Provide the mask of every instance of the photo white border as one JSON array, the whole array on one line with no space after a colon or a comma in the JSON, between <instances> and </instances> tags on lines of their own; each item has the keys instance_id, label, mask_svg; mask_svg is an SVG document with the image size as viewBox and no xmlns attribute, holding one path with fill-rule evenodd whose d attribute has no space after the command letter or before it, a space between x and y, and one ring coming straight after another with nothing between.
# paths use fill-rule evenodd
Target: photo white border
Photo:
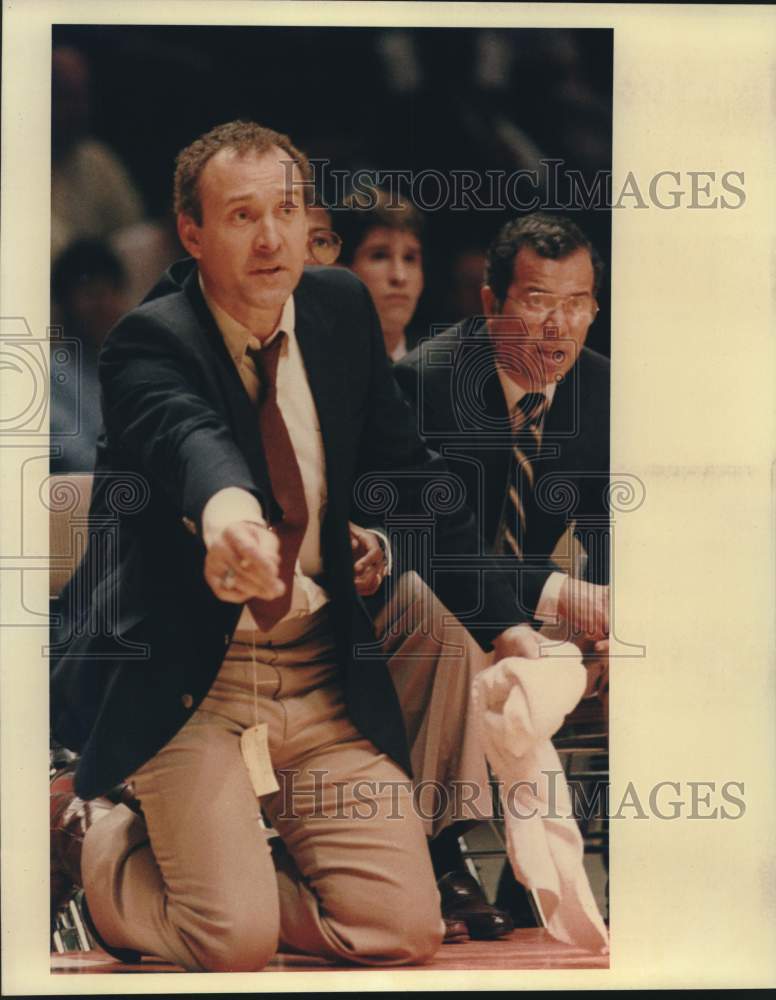
<instances>
[{"instance_id":1,"label":"photo white border","mask_svg":"<svg viewBox=\"0 0 776 1000\"><path fill-rule=\"evenodd\" d=\"M565 27L614 27L614 190L630 171L644 183L660 171L743 171L746 202L736 210L625 208L614 210L612 283L613 471L640 476L647 489L641 509L616 519L614 552L615 630L620 639L646 644L647 657L612 662L612 801L619 801L630 781L643 796L659 781L677 781L687 802L689 781L744 781L746 814L737 820L611 820L612 953L610 970L471 972L378 971L233 974L50 975L48 946L47 793L47 667L39 652L48 635L45 626L20 626L46 603L47 575L34 560L48 551L46 511L24 511L25 534L35 538L32 550L20 548L20 461L42 455L30 437L0 435L2 485L0 622L2 661L2 916L3 977L5 994L261 992L408 989L482 989L761 986L776 983L774 861L774 513L772 482L774 434L774 84L776 11L768 7L736 5L271 3L200 0L112 0L4 0L3 36L0 317L24 317L33 339L43 338L48 324L50 31L51 23L169 23ZM3 371L2 428L27 402L18 379ZM34 572L15 572L22 557Z\"/></svg>"}]
</instances>

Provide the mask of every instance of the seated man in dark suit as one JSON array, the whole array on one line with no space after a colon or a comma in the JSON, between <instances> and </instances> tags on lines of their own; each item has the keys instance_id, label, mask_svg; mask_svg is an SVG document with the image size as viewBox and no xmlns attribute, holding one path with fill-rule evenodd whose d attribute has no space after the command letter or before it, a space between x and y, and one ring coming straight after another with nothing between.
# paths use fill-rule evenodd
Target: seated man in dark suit
<instances>
[{"instance_id":1,"label":"seated man in dark suit","mask_svg":"<svg viewBox=\"0 0 776 1000\"><path fill-rule=\"evenodd\" d=\"M179 154L175 186L179 236L196 263L179 288L154 296L129 314L109 334L99 360L104 430L99 442L90 514L90 548L64 592L52 636L51 719L54 738L80 755L70 799L61 784L54 835L70 841L59 856L85 891L85 915L100 943L120 957L151 953L194 970L255 970L264 967L278 947L366 965L393 965L427 961L443 938L439 899L409 781L410 765L398 701L383 660L358 653L374 642L373 628L356 591L349 523L369 524L357 485L369 476L396 487L397 509L411 521L431 478L447 470L417 435L414 418L392 378L377 317L364 286L344 269L304 268L309 236L302 192L309 193L310 165L287 137L252 123L235 122L215 128ZM496 655L537 655L537 643L507 595L508 578L496 570L473 579L440 581L439 596ZM477 548L472 511L461 507L434 517L435 552L443 555ZM128 779L144 816L123 805L92 812L81 850L69 835L88 824L88 803ZM274 866L261 826L259 801L287 849ZM431 566L420 560L416 570L431 578Z\"/></svg>"},{"instance_id":2,"label":"seated man in dark suit","mask_svg":"<svg viewBox=\"0 0 776 1000\"><path fill-rule=\"evenodd\" d=\"M583 346L598 309L596 299L603 264L585 235L568 219L536 213L507 224L489 249L482 301L484 316L472 317L426 341L393 368L396 379L417 408L419 429L431 447L440 451L465 487L467 502L479 519L478 553L514 557L510 585L517 612L554 628L553 636L570 639L600 662L590 664L591 681L604 670L608 639L609 520L608 507L609 449L609 360ZM475 763L457 770L457 780L481 782L484 766L475 746L457 748L461 760ZM474 648L459 664L470 673L482 669L492 660ZM448 840L461 829L453 827L445 834ZM446 684L441 674L434 687ZM452 844L449 863L456 861Z\"/></svg>"},{"instance_id":3,"label":"seated man in dark suit","mask_svg":"<svg viewBox=\"0 0 776 1000\"><path fill-rule=\"evenodd\" d=\"M478 517L482 551L514 555L520 564L513 576L520 610L543 621L566 621L570 636L599 642L608 635L608 589L609 361L583 345L598 308L595 298L603 269L599 257L580 229L568 219L536 213L506 225L489 249L482 298L484 316L470 318L426 341L393 369L400 385L419 410L419 428L429 444L441 450L466 487L467 499ZM577 582L558 570L551 556L568 528L580 542L587 558Z\"/></svg>"}]
</instances>

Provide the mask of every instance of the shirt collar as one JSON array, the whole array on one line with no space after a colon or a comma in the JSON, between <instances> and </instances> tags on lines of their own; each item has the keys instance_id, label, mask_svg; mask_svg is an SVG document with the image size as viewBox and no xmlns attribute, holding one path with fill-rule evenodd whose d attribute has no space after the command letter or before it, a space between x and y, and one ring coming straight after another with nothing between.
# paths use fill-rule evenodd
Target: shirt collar
<instances>
[{"instance_id":1,"label":"shirt collar","mask_svg":"<svg viewBox=\"0 0 776 1000\"><path fill-rule=\"evenodd\" d=\"M198 277L199 285L206 303L214 318L217 326L223 337L230 355L238 366L242 362L248 349L259 350L271 343L282 330L288 338L293 337L295 328L295 310L293 294L284 303L278 323L270 336L263 341L252 334L250 330L234 318L216 303L206 291L200 271Z\"/></svg>"},{"instance_id":2,"label":"shirt collar","mask_svg":"<svg viewBox=\"0 0 776 1000\"><path fill-rule=\"evenodd\" d=\"M390 353L389 357L392 362L397 362L403 359L408 354L406 336L402 336L402 338Z\"/></svg>"},{"instance_id":3,"label":"shirt collar","mask_svg":"<svg viewBox=\"0 0 776 1000\"><path fill-rule=\"evenodd\" d=\"M528 391L515 381L509 377L503 367L496 361L496 369L505 399L508 412L511 413L522 398L526 395ZM552 403L557 386L556 382L551 382L544 386L541 391L546 395L548 407Z\"/></svg>"}]
</instances>

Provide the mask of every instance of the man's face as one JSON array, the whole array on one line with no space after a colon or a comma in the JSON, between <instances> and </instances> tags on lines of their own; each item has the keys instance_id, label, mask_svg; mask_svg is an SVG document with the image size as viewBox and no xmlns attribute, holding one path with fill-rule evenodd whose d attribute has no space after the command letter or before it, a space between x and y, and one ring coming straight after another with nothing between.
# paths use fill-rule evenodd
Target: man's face
<instances>
[{"instance_id":1,"label":"man's face","mask_svg":"<svg viewBox=\"0 0 776 1000\"><path fill-rule=\"evenodd\" d=\"M351 269L367 286L374 302L384 331L404 331L415 311L424 283L422 252L419 240L412 232L381 226L370 229L354 254Z\"/></svg>"},{"instance_id":2,"label":"man's face","mask_svg":"<svg viewBox=\"0 0 776 1000\"><path fill-rule=\"evenodd\" d=\"M202 221L200 226L188 216L178 216L179 232L183 245L198 262L206 290L220 307L256 334L269 334L278 321L283 305L300 280L306 255L307 225L301 176L296 165L289 171L289 155L275 146L266 153L249 152L241 155L230 149L222 149L207 162L199 180Z\"/></svg>"},{"instance_id":3,"label":"man's face","mask_svg":"<svg viewBox=\"0 0 776 1000\"><path fill-rule=\"evenodd\" d=\"M532 248L522 247L515 258L512 281L507 290L507 296L501 308L488 285L482 288L482 301L496 355L510 377L528 391L539 391L547 384L560 381L575 364L597 310L593 292L594 272L590 252L582 247L563 258L555 260L540 256Z\"/></svg>"}]
</instances>

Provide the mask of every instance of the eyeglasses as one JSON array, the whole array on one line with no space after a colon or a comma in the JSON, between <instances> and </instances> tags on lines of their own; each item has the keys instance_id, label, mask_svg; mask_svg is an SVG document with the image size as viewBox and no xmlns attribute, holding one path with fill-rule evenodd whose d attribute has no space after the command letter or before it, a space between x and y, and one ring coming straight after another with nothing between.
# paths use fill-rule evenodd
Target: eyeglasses
<instances>
[{"instance_id":1,"label":"eyeglasses","mask_svg":"<svg viewBox=\"0 0 776 1000\"><path fill-rule=\"evenodd\" d=\"M508 295L504 297L519 306L524 312L535 317L544 318L561 306L569 321L584 321L593 322L600 308L592 294L586 293L578 295L560 296L549 293L534 291L529 291L517 298Z\"/></svg>"},{"instance_id":2,"label":"eyeglasses","mask_svg":"<svg viewBox=\"0 0 776 1000\"><path fill-rule=\"evenodd\" d=\"M313 229L308 236L308 252L313 261L321 265L332 265L338 258L342 244L341 238L335 232L325 229Z\"/></svg>"}]
</instances>

